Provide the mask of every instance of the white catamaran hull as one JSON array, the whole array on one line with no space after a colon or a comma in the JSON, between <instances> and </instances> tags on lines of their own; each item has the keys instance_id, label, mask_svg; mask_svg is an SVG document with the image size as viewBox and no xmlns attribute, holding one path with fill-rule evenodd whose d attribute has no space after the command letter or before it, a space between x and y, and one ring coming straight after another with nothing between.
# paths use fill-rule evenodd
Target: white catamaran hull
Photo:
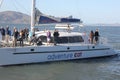
<instances>
[{"instance_id":1,"label":"white catamaran hull","mask_svg":"<svg viewBox=\"0 0 120 80\"><path fill-rule=\"evenodd\" d=\"M62 45L54 46L48 46L42 45L44 46L35 46L14 48L1 48L0 51L0 66L9 65L26 64L33 63L46 62L51 61L68 60L77 59L92 58L96 57L111 56L117 54L115 51L108 47L104 46L90 46L86 45L78 46L60 46Z\"/></svg>"},{"instance_id":2,"label":"white catamaran hull","mask_svg":"<svg viewBox=\"0 0 120 80\"><path fill-rule=\"evenodd\" d=\"M61 42L64 41L63 43L59 44L56 46L52 45L48 45L48 46L44 44L40 46L31 46L17 47L19 46L13 47L1 47L0 50L0 66L11 65L23 64L34 63L44 62L53 61L65 60L80 59L89 58L98 57L102 57L115 55L117 54L112 48L102 45L96 44L98 45L92 44L85 44L85 41L88 41L88 39L84 40L83 41L82 37L86 38L85 33L84 34L82 33L72 32L73 27L68 24L64 27L60 26L67 31L63 32L60 32L60 37ZM32 0L31 20L31 32L34 33L35 33L35 28L34 30L35 22L35 0ZM37 34L36 33L37 37L43 37L43 39L46 38L46 33L44 30L44 32ZM48 39L46 39L41 42L46 42L44 41ZM71 43L68 42L70 41ZM53 35L52 37L54 37ZM63 37L63 41L62 39ZM64 28L65 27L67 28ZM66 44L63 44L64 43Z\"/></svg>"}]
</instances>

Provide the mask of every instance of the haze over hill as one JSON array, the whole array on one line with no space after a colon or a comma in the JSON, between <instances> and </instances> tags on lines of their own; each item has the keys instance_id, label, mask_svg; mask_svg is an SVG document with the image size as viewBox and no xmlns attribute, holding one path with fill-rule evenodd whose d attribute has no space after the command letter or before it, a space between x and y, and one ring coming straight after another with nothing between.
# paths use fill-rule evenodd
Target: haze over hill
<instances>
[{"instance_id":1,"label":"haze over hill","mask_svg":"<svg viewBox=\"0 0 120 80\"><path fill-rule=\"evenodd\" d=\"M29 24L30 22L30 16L26 14L20 13L22 12L9 11L3 11L5 12L0 12L0 23L5 23L18 24Z\"/></svg>"}]
</instances>

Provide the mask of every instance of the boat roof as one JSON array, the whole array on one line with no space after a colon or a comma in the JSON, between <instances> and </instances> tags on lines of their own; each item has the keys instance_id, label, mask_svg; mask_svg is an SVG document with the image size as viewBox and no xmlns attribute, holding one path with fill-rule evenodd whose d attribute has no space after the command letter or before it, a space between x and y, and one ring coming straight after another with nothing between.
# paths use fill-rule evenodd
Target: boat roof
<instances>
[{"instance_id":1,"label":"boat roof","mask_svg":"<svg viewBox=\"0 0 120 80\"><path fill-rule=\"evenodd\" d=\"M74 36L84 36L84 33L74 32L64 32L60 31L59 34L60 38L61 37ZM46 36L47 31L43 31L45 32L42 31L40 32L36 32L36 35L37 37L42 35L45 36ZM49 31L51 32L51 36L53 36L54 31Z\"/></svg>"},{"instance_id":2,"label":"boat roof","mask_svg":"<svg viewBox=\"0 0 120 80\"><path fill-rule=\"evenodd\" d=\"M55 29L74 29L74 27L70 24L56 24L55 27Z\"/></svg>"}]
</instances>

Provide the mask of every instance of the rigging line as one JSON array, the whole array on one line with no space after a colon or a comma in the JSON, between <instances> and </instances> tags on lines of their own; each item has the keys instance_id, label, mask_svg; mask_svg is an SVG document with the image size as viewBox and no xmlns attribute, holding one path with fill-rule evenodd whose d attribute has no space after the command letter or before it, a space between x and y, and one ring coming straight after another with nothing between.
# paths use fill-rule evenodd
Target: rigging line
<instances>
[{"instance_id":1,"label":"rigging line","mask_svg":"<svg viewBox=\"0 0 120 80\"><path fill-rule=\"evenodd\" d=\"M16 4L15 5L16 0L14 0L13 5L16 11L19 11L19 9Z\"/></svg>"},{"instance_id":2,"label":"rigging line","mask_svg":"<svg viewBox=\"0 0 120 80\"><path fill-rule=\"evenodd\" d=\"M77 8L75 8L77 12L78 16L81 16L82 11L79 7L79 5L81 5L79 0L77 0L75 1L76 7ZM81 11L81 12L80 13L80 11Z\"/></svg>"},{"instance_id":3,"label":"rigging line","mask_svg":"<svg viewBox=\"0 0 120 80\"><path fill-rule=\"evenodd\" d=\"M4 0L0 0L0 8L1 8L3 1Z\"/></svg>"},{"instance_id":4,"label":"rigging line","mask_svg":"<svg viewBox=\"0 0 120 80\"><path fill-rule=\"evenodd\" d=\"M31 14L28 10L28 9L25 8L24 5L20 4L21 3L17 1L19 0L15 0L15 3L22 7L26 13Z\"/></svg>"}]
</instances>

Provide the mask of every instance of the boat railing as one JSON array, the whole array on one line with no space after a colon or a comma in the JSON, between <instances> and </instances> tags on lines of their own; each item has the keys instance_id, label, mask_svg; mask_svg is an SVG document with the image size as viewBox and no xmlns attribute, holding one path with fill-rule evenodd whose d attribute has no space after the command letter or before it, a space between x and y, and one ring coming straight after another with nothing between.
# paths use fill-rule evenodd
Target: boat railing
<instances>
[{"instance_id":1,"label":"boat railing","mask_svg":"<svg viewBox=\"0 0 120 80\"><path fill-rule=\"evenodd\" d=\"M119 55L120 57L120 50L116 50L116 51Z\"/></svg>"},{"instance_id":2,"label":"boat railing","mask_svg":"<svg viewBox=\"0 0 120 80\"><path fill-rule=\"evenodd\" d=\"M99 37L99 44L107 44L108 43L108 39L104 37Z\"/></svg>"}]
</instances>

